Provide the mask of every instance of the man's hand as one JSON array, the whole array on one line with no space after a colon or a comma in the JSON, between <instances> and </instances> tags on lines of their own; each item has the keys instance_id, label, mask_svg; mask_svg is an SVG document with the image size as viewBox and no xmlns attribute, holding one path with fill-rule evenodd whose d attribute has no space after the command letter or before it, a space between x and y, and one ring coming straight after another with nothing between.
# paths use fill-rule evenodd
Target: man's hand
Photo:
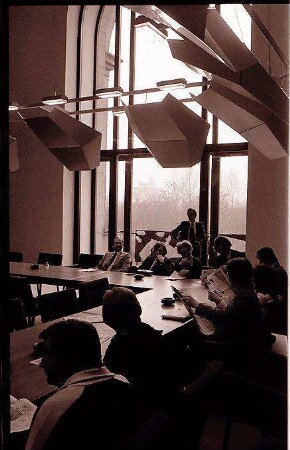
<instances>
[{"instance_id":1,"label":"man's hand","mask_svg":"<svg viewBox=\"0 0 290 450\"><path fill-rule=\"evenodd\" d=\"M210 292L209 290L208 295L208 299L218 305L221 301L222 299L217 293L213 292Z\"/></svg>"},{"instance_id":2,"label":"man's hand","mask_svg":"<svg viewBox=\"0 0 290 450\"><path fill-rule=\"evenodd\" d=\"M187 277L189 273L189 270L188 270L182 269L184 270L179 271L179 275L182 277Z\"/></svg>"},{"instance_id":3,"label":"man's hand","mask_svg":"<svg viewBox=\"0 0 290 450\"><path fill-rule=\"evenodd\" d=\"M157 259L159 262L163 263L165 259L165 257L159 254L158 256L157 254Z\"/></svg>"},{"instance_id":4,"label":"man's hand","mask_svg":"<svg viewBox=\"0 0 290 450\"><path fill-rule=\"evenodd\" d=\"M187 296L183 296L182 299L188 306L195 308L199 305L199 302L191 296L189 295Z\"/></svg>"}]
</instances>

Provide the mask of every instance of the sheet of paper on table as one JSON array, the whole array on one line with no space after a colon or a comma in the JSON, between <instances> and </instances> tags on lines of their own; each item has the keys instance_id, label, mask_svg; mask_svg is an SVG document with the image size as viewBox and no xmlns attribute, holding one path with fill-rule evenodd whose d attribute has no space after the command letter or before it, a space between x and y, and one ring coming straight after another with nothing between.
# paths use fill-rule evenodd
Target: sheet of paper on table
<instances>
[{"instance_id":1,"label":"sheet of paper on table","mask_svg":"<svg viewBox=\"0 0 290 450\"><path fill-rule=\"evenodd\" d=\"M179 272L174 271L171 275L172 276L166 277L164 277L162 278L168 280L173 281L177 281L185 279L185 277L181 277L178 273Z\"/></svg>"},{"instance_id":2,"label":"sheet of paper on table","mask_svg":"<svg viewBox=\"0 0 290 450\"><path fill-rule=\"evenodd\" d=\"M11 420L10 425L11 433L19 432L24 431L29 429L35 412L37 408L34 404L27 399L22 398L18 400L14 397L10 395L10 408Z\"/></svg>"},{"instance_id":3,"label":"sheet of paper on table","mask_svg":"<svg viewBox=\"0 0 290 450\"><path fill-rule=\"evenodd\" d=\"M80 269L81 272L93 272L98 271L98 268L89 268L85 269Z\"/></svg>"}]
</instances>

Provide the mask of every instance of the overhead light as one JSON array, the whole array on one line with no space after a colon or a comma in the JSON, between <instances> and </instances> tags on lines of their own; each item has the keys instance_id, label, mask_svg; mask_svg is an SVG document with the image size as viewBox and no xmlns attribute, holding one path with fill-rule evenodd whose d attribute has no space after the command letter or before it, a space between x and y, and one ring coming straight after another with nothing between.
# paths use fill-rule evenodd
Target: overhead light
<instances>
[{"instance_id":1,"label":"overhead light","mask_svg":"<svg viewBox=\"0 0 290 450\"><path fill-rule=\"evenodd\" d=\"M95 91L95 95L99 98L104 98L102 99L111 98L121 97L123 94L123 90L121 87L117 86L118 87L108 88L98 89Z\"/></svg>"},{"instance_id":2,"label":"overhead light","mask_svg":"<svg viewBox=\"0 0 290 450\"><path fill-rule=\"evenodd\" d=\"M134 24L135 27L138 28L144 27L148 27L154 31L162 37L162 38L167 39L168 35L166 28L167 28L164 24L159 24L153 20L142 15L140 15L135 19Z\"/></svg>"},{"instance_id":3,"label":"overhead light","mask_svg":"<svg viewBox=\"0 0 290 450\"><path fill-rule=\"evenodd\" d=\"M112 113L114 116L119 117L125 114L125 111L122 109L118 110L113 110Z\"/></svg>"},{"instance_id":4,"label":"overhead light","mask_svg":"<svg viewBox=\"0 0 290 450\"><path fill-rule=\"evenodd\" d=\"M183 79L177 79L162 81L156 83L156 86L161 90L165 90L182 89L187 87L187 82L186 80L182 78Z\"/></svg>"},{"instance_id":5,"label":"overhead light","mask_svg":"<svg viewBox=\"0 0 290 450\"><path fill-rule=\"evenodd\" d=\"M215 4L209 4L207 8L208 9L216 9L216 8Z\"/></svg>"},{"instance_id":6,"label":"overhead light","mask_svg":"<svg viewBox=\"0 0 290 450\"><path fill-rule=\"evenodd\" d=\"M68 100L68 98L66 95L62 94L61 95L49 96L43 98L42 101L43 104L52 106L57 105L66 104Z\"/></svg>"},{"instance_id":7,"label":"overhead light","mask_svg":"<svg viewBox=\"0 0 290 450\"><path fill-rule=\"evenodd\" d=\"M19 109L19 104L15 102L10 102L9 105L9 111L15 111Z\"/></svg>"}]
</instances>

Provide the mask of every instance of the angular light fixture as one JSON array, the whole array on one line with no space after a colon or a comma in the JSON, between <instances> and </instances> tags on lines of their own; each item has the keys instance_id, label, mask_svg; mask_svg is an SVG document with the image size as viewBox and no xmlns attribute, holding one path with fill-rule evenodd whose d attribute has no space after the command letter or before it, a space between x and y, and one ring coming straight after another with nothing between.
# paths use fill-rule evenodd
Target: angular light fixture
<instances>
[{"instance_id":1,"label":"angular light fixture","mask_svg":"<svg viewBox=\"0 0 290 450\"><path fill-rule=\"evenodd\" d=\"M64 94L62 94L60 95L44 97L42 100L42 101L43 104L52 106L57 105L66 104L68 100L68 97Z\"/></svg>"},{"instance_id":2,"label":"angular light fixture","mask_svg":"<svg viewBox=\"0 0 290 450\"><path fill-rule=\"evenodd\" d=\"M172 29L179 32L183 35L187 31L201 39L204 38L206 18L207 14L207 5L198 4L194 4L168 5L159 4L155 6L151 6L158 15L161 22L163 21L168 22Z\"/></svg>"},{"instance_id":3,"label":"angular light fixture","mask_svg":"<svg viewBox=\"0 0 290 450\"><path fill-rule=\"evenodd\" d=\"M118 109L120 110L113 110L112 113L115 117L119 117L124 115L125 113L126 112L122 109Z\"/></svg>"},{"instance_id":4,"label":"angular light fixture","mask_svg":"<svg viewBox=\"0 0 290 450\"><path fill-rule=\"evenodd\" d=\"M190 39L197 36L203 40L204 34L207 9L207 5L163 5L159 4L157 5L124 5L125 7L151 19L158 23L161 22L167 28L169 27L183 36Z\"/></svg>"},{"instance_id":5,"label":"angular light fixture","mask_svg":"<svg viewBox=\"0 0 290 450\"><path fill-rule=\"evenodd\" d=\"M11 111L17 111L19 108L19 104L16 102L10 102L9 105L8 110Z\"/></svg>"},{"instance_id":6,"label":"angular light fixture","mask_svg":"<svg viewBox=\"0 0 290 450\"><path fill-rule=\"evenodd\" d=\"M101 133L70 116L62 107L41 106L32 108L22 109L21 114L22 118L38 138L55 157L69 170L74 171L91 170L100 164Z\"/></svg>"},{"instance_id":7,"label":"angular light fixture","mask_svg":"<svg viewBox=\"0 0 290 450\"><path fill-rule=\"evenodd\" d=\"M249 98L248 96L228 88L223 85L212 82L210 88L206 89L203 93L193 99L194 100L228 125L246 139L251 144L269 159L278 159L286 156L288 149L288 124L277 115L269 108L254 98Z\"/></svg>"},{"instance_id":8,"label":"angular light fixture","mask_svg":"<svg viewBox=\"0 0 290 450\"><path fill-rule=\"evenodd\" d=\"M123 95L123 90L121 87L117 86L117 87L110 88L106 88L98 89L95 91L95 95L99 98L105 99L109 98L113 98L120 97Z\"/></svg>"},{"instance_id":9,"label":"angular light fixture","mask_svg":"<svg viewBox=\"0 0 290 450\"><path fill-rule=\"evenodd\" d=\"M140 15L135 19L134 24L135 28L149 27L151 29L163 38L167 40L168 34L165 25L161 24L158 23L153 20L142 15Z\"/></svg>"},{"instance_id":10,"label":"angular light fixture","mask_svg":"<svg viewBox=\"0 0 290 450\"><path fill-rule=\"evenodd\" d=\"M204 120L168 93L163 101L157 103L139 104L127 106L122 102L131 127L138 137L148 148L150 152L162 167L168 168L187 167L191 167L201 161L201 159L210 125Z\"/></svg>"},{"instance_id":11,"label":"angular light fixture","mask_svg":"<svg viewBox=\"0 0 290 450\"><path fill-rule=\"evenodd\" d=\"M182 78L183 79L177 79L162 81L156 83L156 86L161 90L169 90L186 88L187 84L187 82L186 80Z\"/></svg>"},{"instance_id":12,"label":"angular light fixture","mask_svg":"<svg viewBox=\"0 0 290 450\"><path fill-rule=\"evenodd\" d=\"M229 80L233 82L238 82L239 79L235 71L228 64L224 63L220 56L219 56L206 44L200 40L196 40L196 43L187 39L182 41L180 40L173 39L168 41L169 46L173 57L181 61L186 64L195 71L195 67L202 70Z\"/></svg>"},{"instance_id":13,"label":"angular light fixture","mask_svg":"<svg viewBox=\"0 0 290 450\"><path fill-rule=\"evenodd\" d=\"M233 31L216 10L209 10L207 16L206 29L211 37L230 61L236 72L237 76L236 82L225 75L221 77L229 81L234 81L240 90L253 96L265 105L271 109L284 120L288 122L289 118L289 98L276 83L271 76L258 61L254 55L239 39Z\"/></svg>"}]
</instances>

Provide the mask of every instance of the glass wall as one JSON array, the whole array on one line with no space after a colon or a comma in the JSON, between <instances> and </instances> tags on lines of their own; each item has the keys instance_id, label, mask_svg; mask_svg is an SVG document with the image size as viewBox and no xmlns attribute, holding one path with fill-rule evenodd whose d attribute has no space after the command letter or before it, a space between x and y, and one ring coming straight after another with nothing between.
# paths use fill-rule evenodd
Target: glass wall
<instances>
[{"instance_id":1,"label":"glass wall","mask_svg":"<svg viewBox=\"0 0 290 450\"><path fill-rule=\"evenodd\" d=\"M103 254L107 251L108 247L108 226L109 204L109 162L101 162L99 166L96 170L96 177L97 181L96 192L96 219L95 252L99 254Z\"/></svg>"},{"instance_id":2,"label":"glass wall","mask_svg":"<svg viewBox=\"0 0 290 450\"><path fill-rule=\"evenodd\" d=\"M246 235L246 220L247 198L247 186L248 160L247 156L235 156L233 157L222 157L220 163L220 191L219 214L219 234L229 234ZM234 249L241 251L245 251L245 242L234 238L230 238Z\"/></svg>"},{"instance_id":3,"label":"glass wall","mask_svg":"<svg viewBox=\"0 0 290 450\"><path fill-rule=\"evenodd\" d=\"M200 174L200 164L187 169L166 169L161 167L153 157L140 158L133 154L132 200L131 209L131 255L135 252L136 232L151 231L162 234L170 231L186 218L187 207L194 207L199 214ZM129 88L130 70L134 71L134 90L155 88L158 81L180 78L185 78L188 83L202 81L201 75L181 62L173 58L166 39L148 27L135 27L135 53L134 60L130 69L130 37L131 11L121 6L120 35L120 53L115 62L119 65L120 85L126 92ZM219 204L218 218L219 222L218 229L213 233L245 235L246 231L247 173L247 156L221 157L220 177L218 181L220 185L219 196L216 201L211 202L211 191L209 187L208 230L210 229L210 217L216 217L215 205ZM101 176L97 183L97 192L101 200L101 207L97 206L97 251L107 251L109 184L109 162L103 162L99 169ZM112 111L108 111L107 136L107 151L115 148L117 153L125 149L144 148L145 146L133 132L133 140L128 140L128 122L126 114L121 114L115 121ZM222 4L221 15L241 40L250 48L251 35L250 26L250 18L241 5ZM245 139L220 120L214 134L215 123L212 114L208 111L207 120L211 127L207 139L207 144L213 145L213 135L217 137L214 143L229 144L222 151L231 150L231 144L245 142ZM129 172L125 175L125 161L118 161L117 198L117 229L119 233L129 229L129 224L124 222L125 176L130 176ZM131 97L134 104L141 104L161 101L169 93L165 91L140 93ZM190 93L197 97L202 91L201 85L186 89L171 90L170 94L181 100L191 98ZM183 104L200 116L202 112L201 106L192 100ZM116 27L114 27L110 42L109 51L113 56L115 52ZM108 78L108 86L114 86L114 70L110 70ZM141 256L145 258L154 242L148 242ZM233 241L237 249L244 250L243 241ZM208 176L210 186L212 165L211 158ZM121 99L126 105L129 101L129 96L125 96ZM175 249L169 246L169 255L175 255ZM170 37L180 38L177 34L169 30ZM109 99L106 106L114 106L113 99ZM118 134L117 141L112 140L114 135ZM117 102L121 107L121 100ZM169 244L170 238L165 241Z\"/></svg>"},{"instance_id":4,"label":"glass wall","mask_svg":"<svg viewBox=\"0 0 290 450\"><path fill-rule=\"evenodd\" d=\"M159 232L161 237L163 232L169 232L173 229L183 220L187 220L187 210L190 206L198 211L199 197L200 164L190 168L166 169L161 167L154 158L135 158L133 165L132 227L132 231L135 235L136 231L142 230ZM150 242L142 255L146 257L153 243ZM170 256L175 255L177 250L169 246L168 250ZM168 238L166 243L170 243L170 238Z\"/></svg>"}]
</instances>

